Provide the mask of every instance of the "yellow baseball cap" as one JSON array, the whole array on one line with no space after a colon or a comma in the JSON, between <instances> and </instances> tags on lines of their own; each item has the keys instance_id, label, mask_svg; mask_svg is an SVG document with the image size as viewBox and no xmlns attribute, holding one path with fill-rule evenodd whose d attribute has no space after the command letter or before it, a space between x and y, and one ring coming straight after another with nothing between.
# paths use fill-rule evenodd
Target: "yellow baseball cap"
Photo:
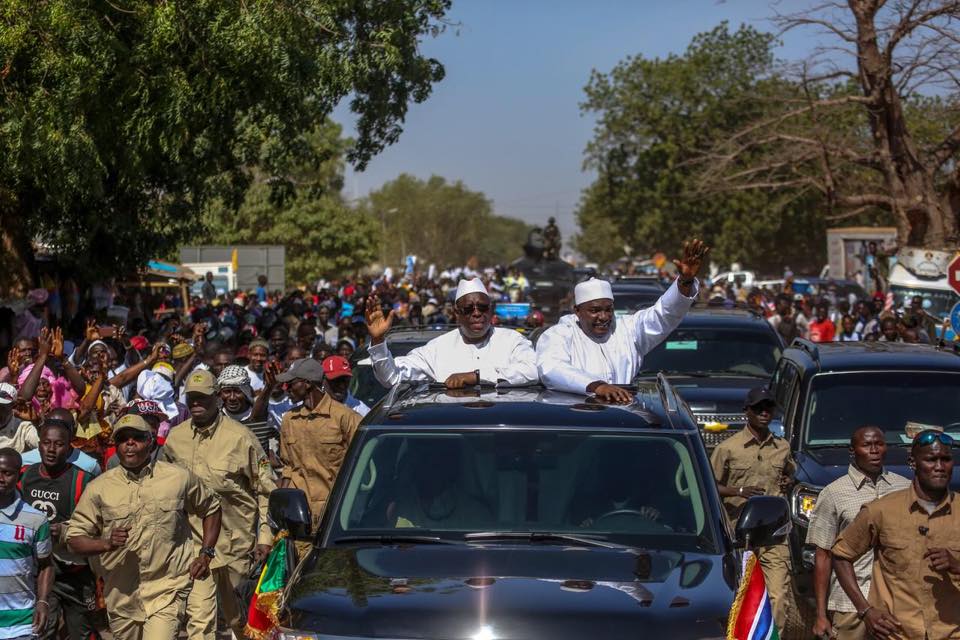
<instances>
[{"instance_id":1,"label":"yellow baseball cap","mask_svg":"<svg viewBox=\"0 0 960 640\"><path fill-rule=\"evenodd\" d=\"M117 420L113 427L113 436L115 440L122 431L128 429L150 434L152 433L151 428L141 416L133 414L126 414Z\"/></svg>"},{"instance_id":2,"label":"yellow baseball cap","mask_svg":"<svg viewBox=\"0 0 960 640\"><path fill-rule=\"evenodd\" d=\"M217 385L215 377L209 370L199 369L190 373L187 377L185 388L185 393L199 393L203 395L212 395L217 393Z\"/></svg>"}]
</instances>

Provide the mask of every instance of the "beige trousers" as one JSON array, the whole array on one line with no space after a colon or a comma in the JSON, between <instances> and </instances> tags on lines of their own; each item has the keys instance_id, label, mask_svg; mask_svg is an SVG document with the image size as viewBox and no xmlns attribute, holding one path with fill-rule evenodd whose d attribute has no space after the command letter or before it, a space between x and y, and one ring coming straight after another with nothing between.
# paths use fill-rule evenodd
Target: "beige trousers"
<instances>
[{"instance_id":1,"label":"beige trousers","mask_svg":"<svg viewBox=\"0 0 960 640\"><path fill-rule=\"evenodd\" d=\"M761 547L758 551L758 562L762 570L770 599L775 623L780 630L785 630L790 616L795 614L796 606L792 587L790 550L788 544L781 544L765 547Z\"/></svg>"},{"instance_id":2,"label":"beige trousers","mask_svg":"<svg viewBox=\"0 0 960 640\"><path fill-rule=\"evenodd\" d=\"M216 640L218 605L225 622L238 638L242 638L246 621L243 616L245 604L240 602L235 589L245 577L239 571L227 566L211 569L211 574L207 579L195 581L186 606L187 623L186 624L187 636L189 640Z\"/></svg>"},{"instance_id":3,"label":"beige trousers","mask_svg":"<svg viewBox=\"0 0 960 640\"><path fill-rule=\"evenodd\" d=\"M188 591L181 591L171 604L147 617L144 621L137 621L126 618L111 615L109 621L110 632L115 640L177 640L181 626L184 620L188 595Z\"/></svg>"}]
</instances>

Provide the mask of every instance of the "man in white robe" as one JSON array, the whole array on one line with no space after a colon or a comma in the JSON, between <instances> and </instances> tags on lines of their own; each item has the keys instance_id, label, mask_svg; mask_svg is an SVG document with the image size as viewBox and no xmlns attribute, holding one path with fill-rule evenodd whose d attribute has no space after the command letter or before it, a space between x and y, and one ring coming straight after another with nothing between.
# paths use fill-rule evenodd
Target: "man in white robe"
<instances>
[{"instance_id":1,"label":"man in white robe","mask_svg":"<svg viewBox=\"0 0 960 640\"><path fill-rule=\"evenodd\" d=\"M537 364L541 380L550 389L580 394L593 394L606 401L621 403L633 402L633 394L615 385L630 384L637 374L643 357L667 337L678 325L695 300L699 289L696 275L709 249L698 239L684 244L683 259L674 261L679 273L678 278L653 306L620 318L614 316L612 288L608 282L592 278L575 286L575 313L562 317L558 323L543 333L537 343Z\"/></svg>"},{"instance_id":2,"label":"man in white robe","mask_svg":"<svg viewBox=\"0 0 960 640\"><path fill-rule=\"evenodd\" d=\"M418 380L442 382L449 388L456 389L485 382L496 383L502 381L513 384L524 384L538 381L536 355L529 341L515 330L492 327L493 305L480 278L460 281L456 290L455 307L458 328L446 333L411 351L407 356L393 358L384 339L393 323L394 311L384 316L379 298L373 294L367 298L365 317L370 338L369 354L375 376L383 386L390 387L401 381Z\"/></svg>"}]
</instances>

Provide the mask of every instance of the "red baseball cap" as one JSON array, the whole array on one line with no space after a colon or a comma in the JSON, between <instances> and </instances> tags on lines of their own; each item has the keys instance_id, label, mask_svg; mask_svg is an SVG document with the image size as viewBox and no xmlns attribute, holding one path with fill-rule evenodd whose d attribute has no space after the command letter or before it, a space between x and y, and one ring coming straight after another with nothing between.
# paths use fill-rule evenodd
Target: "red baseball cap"
<instances>
[{"instance_id":1,"label":"red baseball cap","mask_svg":"<svg viewBox=\"0 0 960 640\"><path fill-rule=\"evenodd\" d=\"M345 376L352 376L352 371L349 362L341 356L333 355L324 359L322 363L324 374L327 379L334 379Z\"/></svg>"}]
</instances>

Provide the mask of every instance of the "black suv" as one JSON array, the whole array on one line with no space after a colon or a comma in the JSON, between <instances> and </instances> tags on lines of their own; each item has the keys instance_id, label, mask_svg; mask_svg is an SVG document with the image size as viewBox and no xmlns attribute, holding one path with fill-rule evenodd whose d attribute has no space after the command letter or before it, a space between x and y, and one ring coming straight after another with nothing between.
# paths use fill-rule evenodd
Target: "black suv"
<instances>
[{"instance_id":1,"label":"black suv","mask_svg":"<svg viewBox=\"0 0 960 640\"><path fill-rule=\"evenodd\" d=\"M670 382L688 404L698 423L706 446L711 449L744 426L746 422L743 407L747 391L755 387L766 386L776 367L783 348L782 339L763 316L745 308L728 308L723 306L695 305L686 315L677 329L662 343L642 359L640 379L653 379L661 372L668 376Z\"/></svg>"},{"instance_id":2,"label":"black suv","mask_svg":"<svg viewBox=\"0 0 960 640\"><path fill-rule=\"evenodd\" d=\"M281 617L283 638L506 639L659 638L725 638L725 621L738 584L741 560L724 518L706 454L693 418L664 377L639 384L632 407L612 406L538 388L448 390L430 386L394 390L368 417L352 443L313 542L287 586ZM761 545L786 535L790 518L783 498L753 497L737 524L737 539ZM280 488L271 495L271 518L301 539L309 539L309 514L302 492Z\"/></svg>"},{"instance_id":3,"label":"black suv","mask_svg":"<svg viewBox=\"0 0 960 640\"><path fill-rule=\"evenodd\" d=\"M814 550L804 544L808 522L821 488L846 473L850 460L848 446L851 435L860 426L873 425L885 430L887 445L886 468L908 478L914 477L907 464L911 436L907 433L931 425L943 428L960 438L960 353L927 345L880 342L860 342L816 344L798 338L784 353L770 384L782 416L782 424L771 424L771 430L783 430L799 467L790 505L795 526L791 535L795 571L799 573L798 585L802 591L807 591ZM960 471L959 467L954 470L953 488L960 488Z\"/></svg>"}]
</instances>

